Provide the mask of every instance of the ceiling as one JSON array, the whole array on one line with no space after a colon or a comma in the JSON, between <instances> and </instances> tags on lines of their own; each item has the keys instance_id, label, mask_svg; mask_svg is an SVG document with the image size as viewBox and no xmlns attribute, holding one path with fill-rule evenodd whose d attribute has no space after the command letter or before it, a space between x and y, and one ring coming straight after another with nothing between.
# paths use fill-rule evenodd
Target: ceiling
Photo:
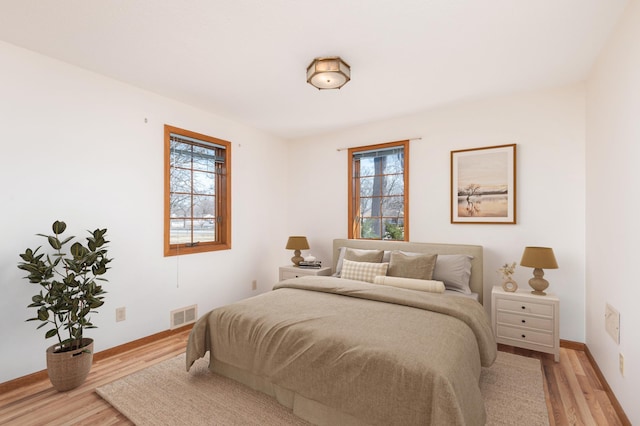
<instances>
[{"instance_id":1,"label":"ceiling","mask_svg":"<svg viewBox=\"0 0 640 426\"><path fill-rule=\"evenodd\" d=\"M303 0L0 0L0 40L20 46L238 121L285 139L296 139L382 119L405 115L456 101L564 85L584 79L629 0L325 0L314 2ZM319 91L306 83L305 70L314 57L340 55L352 68L352 80L340 90Z\"/></svg>"}]
</instances>

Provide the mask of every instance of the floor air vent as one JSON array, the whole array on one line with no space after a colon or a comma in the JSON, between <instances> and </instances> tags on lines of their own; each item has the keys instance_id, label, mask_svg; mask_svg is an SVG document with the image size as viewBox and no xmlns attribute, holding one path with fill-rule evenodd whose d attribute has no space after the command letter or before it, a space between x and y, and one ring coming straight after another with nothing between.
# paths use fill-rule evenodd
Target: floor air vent
<instances>
[{"instance_id":1,"label":"floor air vent","mask_svg":"<svg viewBox=\"0 0 640 426\"><path fill-rule=\"evenodd\" d=\"M171 322L170 329L174 329L185 325L190 324L195 322L197 318L197 305L193 305L191 306L182 308L175 310L171 312Z\"/></svg>"}]
</instances>

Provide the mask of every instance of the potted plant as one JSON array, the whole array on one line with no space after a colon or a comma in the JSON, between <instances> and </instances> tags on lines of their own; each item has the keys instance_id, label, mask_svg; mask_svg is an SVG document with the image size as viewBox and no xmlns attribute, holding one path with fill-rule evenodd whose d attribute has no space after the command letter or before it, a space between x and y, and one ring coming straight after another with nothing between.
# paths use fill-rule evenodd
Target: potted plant
<instances>
[{"instance_id":1,"label":"potted plant","mask_svg":"<svg viewBox=\"0 0 640 426\"><path fill-rule=\"evenodd\" d=\"M106 265L113 260L107 257L106 236L107 229L97 229L90 233L86 245L73 241L74 236L61 239L67 225L62 221L55 221L52 226L53 235L36 234L47 239L50 251L39 252L42 246L34 250L28 248L20 256L23 261L18 263L18 268L29 273L25 277L30 283L39 285L39 292L32 297L32 303L27 306L37 309L37 315L26 321L40 321L38 328L49 326L44 338L57 337L58 342L47 349L47 369L51 383L59 391L66 391L81 385L88 375L93 360L93 339L83 337L84 329L95 328L90 319L90 314L103 305L103 296L105 292L99 282L107 280L102 277L110 268ZM72 243L66 252L66 244Z\"/></svg>"}]
</instances>

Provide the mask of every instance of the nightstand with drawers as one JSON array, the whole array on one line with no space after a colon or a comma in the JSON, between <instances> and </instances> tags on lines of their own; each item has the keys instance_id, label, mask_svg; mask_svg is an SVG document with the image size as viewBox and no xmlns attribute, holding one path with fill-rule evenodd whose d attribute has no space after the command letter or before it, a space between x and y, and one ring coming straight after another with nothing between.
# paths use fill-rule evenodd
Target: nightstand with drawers
<instances>
[{"instance_id":1,"label":"nightstand with drawers","mask_svg":"<svg viewBox=\"0 0 640 426\"><path fill-rule=\"evenodd\" d=\"M296 266L290 265L292 266L281 266L279 269L279 282L286 279L295 278L303 276L327 276L331 275L331 267L311 268L301 268Z\"/></svg>"},{"instance_id":2,"label":"nightstand with drawers","mask_svg":"<svg viewBox=\"0 0 640 426\"><path fill-rule=\"evenodd\" d=\"M528 289L519 289L515 292L505 292L501 286L494 286L492 290L492 327L498 343L553 354L554 360L558 363L560 354L559 337L559 299L553 294L548 292L546 296L533 295Z\"/></svg>"}]
</instances>

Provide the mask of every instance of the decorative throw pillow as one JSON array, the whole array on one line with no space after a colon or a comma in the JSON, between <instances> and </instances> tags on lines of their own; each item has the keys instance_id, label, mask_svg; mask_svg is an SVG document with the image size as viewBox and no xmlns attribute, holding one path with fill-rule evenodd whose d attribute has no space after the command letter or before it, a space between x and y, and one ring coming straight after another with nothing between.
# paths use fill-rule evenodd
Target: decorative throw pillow
<instances>
[{"instance_id":1,"label":"decorative throw pillow","mask_svg":"<svg viewBox=\"0 0 640 426\"><path fill-rule=\"evenodd\" d=\"M474 256L466 255L439 255L437 259L432 279L444 282L446 289L468 294L472 294L469 284L471 269L471 261Z\"/></svg>"},{"instance_id":2,"label":"decorative throw pillow","mask_svg":"<svg viewBox=\"0 0 640 426\"><path fill-rule=\"evenodd\" d=\"M389 263L360 262L344 259L343 264L341 278L368 282L373 283L376 276L381 275L386 275L387 270Z\"/></svg>"},{"instance_id":3,"label":"decorative throw pillow","mask_svg":"<svg viewBox=\"0 0 640 426\"><path fill-rule=\"evenodd\" d=\"M381 263L384 255L384 250L364 250L360 249L346 248L345 255L344 259L352 261L360 262Z\"/></svg>"},{"instance_id":4,"label":"decorative throw pillow","mask_svg":"<svg viewBox=\"0 0 640 426\"><path fill-rule=\"evenodd\" d=\"M336 271L333 276L340 277L342 271L344 259L354 261L378 263L384 261L384 257L389 253L381 250L374 250L356 249L344 247L340 247L339 250L338 260L336 266Z\"/></svg>"},{"instance_id":5,"label":"decorative throw pillow","mask_svg":"<svg viewBox=\"0 0 640 426\"><path fill-rule=\"evenodd\" d=\"M391 254L387 275L397 277L425 280L431 280L438 256L437 254L426 254L414 253L410 254L399 251L393 251Z\"/></svg>"},{"instance_id":6,"label":"decorative throw pillow","mask_svg":"<svg viewBox=\"0 0 640 426\"><path fill-rule=\"evenodd\" d=\"M386 276L376 276L374 279L374 284L377 284L391 286L420 291L436 293L442 293L445 291L445 287L444 283L440 281L405 278Z\"/></svg>"}]
</instances>

